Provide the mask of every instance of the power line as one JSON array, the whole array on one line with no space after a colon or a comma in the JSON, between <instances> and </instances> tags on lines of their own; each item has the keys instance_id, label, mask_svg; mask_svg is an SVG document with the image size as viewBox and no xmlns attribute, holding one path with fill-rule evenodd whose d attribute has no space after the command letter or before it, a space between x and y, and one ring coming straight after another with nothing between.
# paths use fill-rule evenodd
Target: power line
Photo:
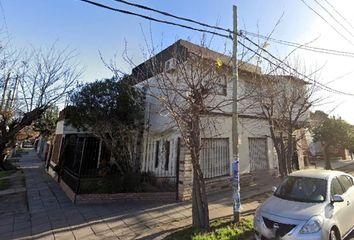
<instances>
[{"instance_id":1,"label":"power line","mask_svg":"<svg viewBox=\"0 0 354 240\"><path fill-rule=\"evenodd\" d=\"M316 5L319 5L330 17L338 24L348 33L353 37L354 35L340 22L339 21L334 15L333 17L333 14L329 11L317 0L312 0L314 1L318 4Z\"/></svg>"},{"instance_id":2,"label":"power line","mask_svg":"<svg viewBox=\"0 0 354 240\"><path fill-rule=\"evenodd\" d=\"M177 26L191 30L207 33L215 35L229 39L232 39L232 36L218 33L207 30L196 28L181 24L169 21L162 20L144 15L112 7L99 3L88 0L80 0L80 1L102 8L125 14L131 15L143 18L149 20L170 25ZM297 70L286 64L281 60L273 55L268 51L262 47L255 43L247 37L239 34L242 37L264 51L270 56L278 61L282 64L286 65L287 67L295 72L300 75L314 83L320 85L322 89L334 93L346 95L354 96L354 94L338 91L340 90L333 89L320 83L319 83L305 75L298 72ZM257 55L265 59L275 65L272 61L266 58L254 50L248 47L240 41L238 41L239 44L255 53ZM281 68L285 71L291 73L285 69ZM230 31L225 29L224 29L226 31Z\"/></svg>"},{"instance_id":3,"label":"power line","mask_svg":"<svg viewBox=\"0 0 354 240\"><path fill-rule=\"evenodd\" d=\"M292 70L299 75L300 75L305 78L312 82L320 85L324 90L335 91L339 93L347 95L347 94L351 95L350 93L346 93L338 91L339 90L332 89L329 87L317 82L316 81L301 73L300 73L294 68L285 63L280 59L276 57L267 50L256 43L247 37L243 36L243 38L252 44L261 49L266 53L272 58L281 63L276 65L288 73L290 73L290 72L279 65L283 64L287 67ZM272 61L267 58L266 58L259 53L257 53L252 49L248 47L246 47L247 49L252 51L258 55L272 64L275 65ZM245 46L245 45L241 43L240 43L244 48Z\"/></svg>"},{"instance_id":4,"label":"power line","mask_svg":"<svg viewBox=\"0 0 354 240\"><path fill-rule=\"evenodd\" d=\"M301 73L294 68L290 66L280 59L276 57L271 53L263 47L253 41L247 37L246 36L242 36L243 38L260 49L266 53L272 58L281 63L279 64L274 64L270 59L266 58L259 53L242 43L243 42L238 41L238 43L247 49L251 51L260 57L266 60L272 64L273 65L275 65L279 67L283 70L290 74L291 72L287 70L279 65L283 64L288 68L293 71L297 74L315 84L319 85L321 89L334 93L339 94L350 96L354 96L354 94L345 92L331 88L321 83L320 83L313 79Z\"/></svg>"},{"instance_id":5,"label":"power line","mask_svg":"<svg viewBox=\"0 0 354 240\"><path fill-rule=\"evenodd\" d=\"M217 30L224 31L231 34L234 32L231 30L208 24L201 22L188 18L179 16L163 11L155 9L152 8L145 5L137 4L133 3L123 0L111 0L114 1L122 3L139 8L146 10L148 10L154 12L170 17L184 21L185 21L200 25L201 26L211 28Z\"/></svg>"},{"instance_id":6,"label":"power line","mask_svg":"<svg viewBox=\"0 0 354 240\"><path fill-rule=\"evenodd\" d=\"M302 44L299 43L282 40L277 39L268 37L260 34L254 33L244 30L240 30L240 35L241 35L245 34L250 36L260 38L269 41L284 45L295 47L306 50L315 52L328 54L346 57L353 57L354 59L354 52L350 52L342 51L331 49L321 48L309 46Z\"/></svg>"},{"instance_id":7,"label":"power line","mask_svg":"<svg viewBox=\"0 0 354 240\"><path fill-rule=\"evenodd\" d=\"M320 14L314 9L303 0L299 0L302 2L313 12L329 25L330 27L344 39L349 43L354 46L354 44L346 37L340 32L329 22Z\"/></svg>"},{"instance_id":8,"label":"power line","mask_svg":"<svg viewBox=\"0 0 354 240\"><path fill-rule=\"evenodd\" d=\"M220 27L211 25L204 23L188 18L179 16L163 11L155 9L145 5L137 4L133 3L123 0L111 0L113 1L123 3L127 5L158 13L166 16L185 21L197 24L199 25L217 30L224 31L230 34L233 34L233 31ZM278 40L271 38L259 35L258 36L262 38L266 38L271 41L286 45L296 47L307 50L310 50L316 52L329 54L341 56L354 57L354 53L338 51L330 49L319 48L307 46L298 43L294 43L282 40ZM252 33L242 30L241 30L239 34L242 32L247 32L245 33L251 34Z\"/></svg>"},{"instance_id":9,"label":"power line","mask_svg":"<svg viewBox=\"0 0 354 240\"><path fill-rule=\"evenodd\" d=\"M228 35L215 32L203 29L197 28L182 24L176 23L170 21L162 20L144 15L142 14L136 13L129 11L111 7L106 5L88 0L78 0L95 6L102 8L125 14L131 15L146 19L148 20L166 24L180 27L185 28L187 29L211 34L226 38L232 39L232 37Z\"/></svg>"},{"instance_id":10,"label":"power line","mask_svg":"<svg viewBox=\"0 0 354 240\"><path fill-rule=\"evenodd\" d=\"M204 23L188 18L179 16L163 11L152 8L145 5L137 4L133 3L123 0L111 0L113 1L123 3L127 5L158 13L166 16L185 21L197 24L199 25L217 30L224 31L230 34L233 34L233 31L220 27L211 25ZM329 54L341 56L354 57L354 53L350 52L346 52L329 49L312 47L303 45L304 44L295 43L282 40L278 40L273 38L266 37L266 36L259 35L257 36L264 39L266 38L271 41L290 46L297 47L302 49L309 50L316 52ZM249 34L249 35L254 34L241 29L239 36L243 32Z\"/></svg>"},{"instance_id":11,"label":"power line","mask_svg":"<svg viewBox=\"0 0 354 240\"><path fill-rule=\"evenodd\" d=\"M350 27L351 25L352 29L354 29L353 25L338 11L336 9L328 0L323 0L340 16Z\"/></svg>"},{"instance_id":12,"label":"power line","mask_svg":"<svg viewBox=\"0 0 354 240\"><path fill-rule=\"evenodd\" d=\"M281 64L277 64L273 62L273 61L268 58L267 58L261 54L257 52L240 41L237 42L242 46L268 62L272 65L276 66L276 67L281 69L286 72L286 73L291 74L291 72L280 65L284 63L282 62L279 63ZM311 81L315 84L321 85L320 86L320 88L326 91L331 92L337 94L339 94L339 92L338 90L332 89L311 79ZM340 94L351 95L349 96L354 96L354 94L346 93L340 93ZM307 75L306 78L308 78ZM279 61L281 61L280 59Z\"/></svg>"}]
</instances>

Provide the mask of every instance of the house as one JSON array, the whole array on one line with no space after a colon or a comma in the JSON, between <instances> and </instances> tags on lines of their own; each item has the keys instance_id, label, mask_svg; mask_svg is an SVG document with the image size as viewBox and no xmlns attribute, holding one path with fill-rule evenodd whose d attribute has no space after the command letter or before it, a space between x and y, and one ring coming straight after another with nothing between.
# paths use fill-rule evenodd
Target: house
<instances>
[{"instance_id":1,"label":"house","mask_svg":"<svg viewBox=\"0 0 354 240\"><path fill-rule=\"evenodd\" d=\"M158 79L167 72L171 76L179 74L176 65L180 63L184 64L190 56L198 56L224 66L220 74L224 76L224 81L220 81L216 86L218 97L214 98L212 103L222 102L226 99L232 100L233 85L231 75L231 59L227 56L183 40L179 40L150 59L133 69L131 74L127 79L140 87L148 87L146 99L145 114L144 141L141 162L142 171L152 172L158 177L168 179L176 183L179 199L189 199L191 196L192 176L190 156L181 142L181 134L172 118L167 114L157 97L161 88L156 87ZM240 160L239 167L241 175L241 184L243 178L247 181L250 175L257 177L263 181L273 175L278 173L278 165L277 156L270 135L268 121L257 112L249 111L249 100L245 99L239 102L239 124L238 128L240 145L239 154ZM230 187L232 155L232 107L231 102L221 109L215 110L211 116L205 116L214 120L213 130L203 131L200 163L206 182L207 192L214 192ZM246 95L251 82L256 81L262 74L259 67L240 61L239 66L239 98ZM276 79L286 80L286 84L295 84L302 88L306 82L282 76ZM299 151L299 167L303 168L303 151ZM181 78L175 76L176 80Z\"/></svg>"},{"instance_id":2,"label":"house","mask_svg":"<svg viewBox=\"0 0 354 240\"><path fill-rule=\"evenodd\" d=\"M102 141L89 132L87 129L79 129L72 126L67 120L67 109L65 109L60 112L55 133L51 157L48 163L48 172L51 176L62 179L76 194L78 193L80 181L86 177L89 177L94 180L94 177L98 177L98 172L101 159L110 159L110 153L105 146ZM63 167L60 178L55 170L60 161Z\"/></svg>"},{"instance_id":3,"label":"house","mask_svg":"<svg viewBox=\"0 0 354 240\"><path fill-rule=\"evenodd\" d=\"M200 164L206 184L207 193L217 192L231 187L232 141L232 100L233 91L231 58L227 56L183 40L180 40L133 69L131 74L122 79L145 91L145 111L142 129L143 131L141 144L137 147L140 154L141 172L151 172L162 181L167 181L174 184L177 198L181 200L191 199L192 189L192 171L191 156L182 139L181 134L173 118L158 99L163 96L163 88L158 84L160 80L168 81L162 78L167 74L174 86L185 90L185 97L192 93L180 78L178 64L183 63L189 74L183 77L190 78L193 66L188 65L188 60L193 59L198 63L198 58L202 57L202 63L194 71L198 71L207 64L218 64L217 71L212 73L208 72L200 82L207 87L209 79L216 78L209 87L216 94L206 100L206 108L213 109L201 117L201 137L202 148L200 152ZM264 182L278 174L278 165L277 155L271 137L268 120L260 114L251 98L250 90L263 74L259 67L239 61L239 87L238 91L239 119L238 129L239 137L239 169L241 176L241 185L250 184L253 180ZM101 141L93 136L89 132L74 128L66 123L64 110L58 121L49 171L53 176L55 167L64 152L69 152L70 160L64 162L64 171L63 180L75 191L80 178L90 173L92 177L97 172L102 159L111 155L105 149ZM287 84L293 84L301 88L306 84L302 81L284 76L278 76L275 81ZM303 168L303 149L297 145L298 155L298 167ZM183 104L180 98L176 98L179 104ZM63 148L69 144L68 150ZM212 125L207 124L212 121Z\"/></svg>"}]
</instances>

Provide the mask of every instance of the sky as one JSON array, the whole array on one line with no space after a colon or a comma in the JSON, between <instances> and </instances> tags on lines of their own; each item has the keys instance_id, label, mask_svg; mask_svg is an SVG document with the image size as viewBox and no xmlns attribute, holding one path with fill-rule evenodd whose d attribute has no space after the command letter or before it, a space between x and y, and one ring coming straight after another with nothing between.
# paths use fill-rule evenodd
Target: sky
<instances>
[{"instance_id":1,"label":"sky","mask_svg":"<svg viewBox=\"0 0 354 240\"><path fill-rule=\"evenodd\" d=\"M176 27L153 22L143 19L99 8L77 0L1 0L0 21L3 31L0 35L1 40L9 39L12 47L18 49L25 49L33 47L48 48L54 44L58 48L69 48L75 50L76 60L84 70L81 81L87 82L112 76L111 72L105 67L100 58L99 52L108 63L113 58L118 68L129 74L132 66L125 61L122 56L125 50L135 64L141 63L145 58L143 53L152 46L158 49L162 49L172 44L179 39L186 39L198 44L205 37L214 50L223 52L225 48L230 49L232 42L226 39ZM236 1L224 0L180 0L176 1L156 0L128 0L178 15L225 28L232 29L232 5L236 5L238 9L238 28L263 35L267 35L271 33L273 38L304 44L311 42L310 46L350 52L354 52L354 28L333 11L329 3L354 26L354 15L351 11L354 7L353 1L316 0L240 0ZM293 54L309 74L314 71L316 80L335 89L354 94L354 58L315 53L310 51L298 50ZM334 94L324 91L316 94L326 98L316 109L324 110L332 115L340 116L354 125L354 97L349 97L342 94ZM118 3L113 0L94 0L114 7L144 14L153 17L175 21L160 15ZM294 49L270 41L267 50L279 57L284 57ZM347 30L343 28L324 10L315 1L322 4ZM306 6L304 1L324 18L324 20Z\"/></svg>"}]
</instances>

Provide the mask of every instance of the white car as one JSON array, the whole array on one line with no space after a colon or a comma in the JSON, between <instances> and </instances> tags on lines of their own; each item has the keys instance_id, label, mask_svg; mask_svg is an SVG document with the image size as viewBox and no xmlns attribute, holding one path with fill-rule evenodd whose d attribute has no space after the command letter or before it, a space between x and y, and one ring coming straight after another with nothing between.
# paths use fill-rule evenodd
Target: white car
<instances>
[{"instance_id":1,"label":"white car","mask_svg":"<svg viewBox=\"0 0 354 240\"><path fill-rule=\"evenodd\" d=\"M318 240L328 239L333 240L345 238L352 230L354 226L354 181L353 176L339 171L319 170L314 169L294 172L285 178L278 188L274 188L274 194L256 209L254 220L255 239L259 240L268 239L278 239L291 240L295 239Z\"/></svg>"}]
</instances>

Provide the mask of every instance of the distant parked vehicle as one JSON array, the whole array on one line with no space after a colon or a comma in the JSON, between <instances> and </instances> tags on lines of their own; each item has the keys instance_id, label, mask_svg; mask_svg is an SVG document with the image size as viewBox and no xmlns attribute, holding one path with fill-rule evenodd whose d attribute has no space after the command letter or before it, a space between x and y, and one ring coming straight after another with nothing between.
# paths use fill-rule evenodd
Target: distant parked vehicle
<instances>
[{"instance_id":1,"label":"distant parked vehicle","mask_svg":"<svg viewBox=\"0 0 354 240\"><path fill-rule=\"evenodd\" d=\"M304 170L295 172L286 177L279 187L273 189L274 194L256 209L254 220L255 239L259 240L268 239L281 239L288 240L296 239L321 240L326 239L333 240L345 238L351 231L354 227L354 179L351 175L338 171L322 170L314 169L312 170Z\"/></svg>"}]
</instances>

